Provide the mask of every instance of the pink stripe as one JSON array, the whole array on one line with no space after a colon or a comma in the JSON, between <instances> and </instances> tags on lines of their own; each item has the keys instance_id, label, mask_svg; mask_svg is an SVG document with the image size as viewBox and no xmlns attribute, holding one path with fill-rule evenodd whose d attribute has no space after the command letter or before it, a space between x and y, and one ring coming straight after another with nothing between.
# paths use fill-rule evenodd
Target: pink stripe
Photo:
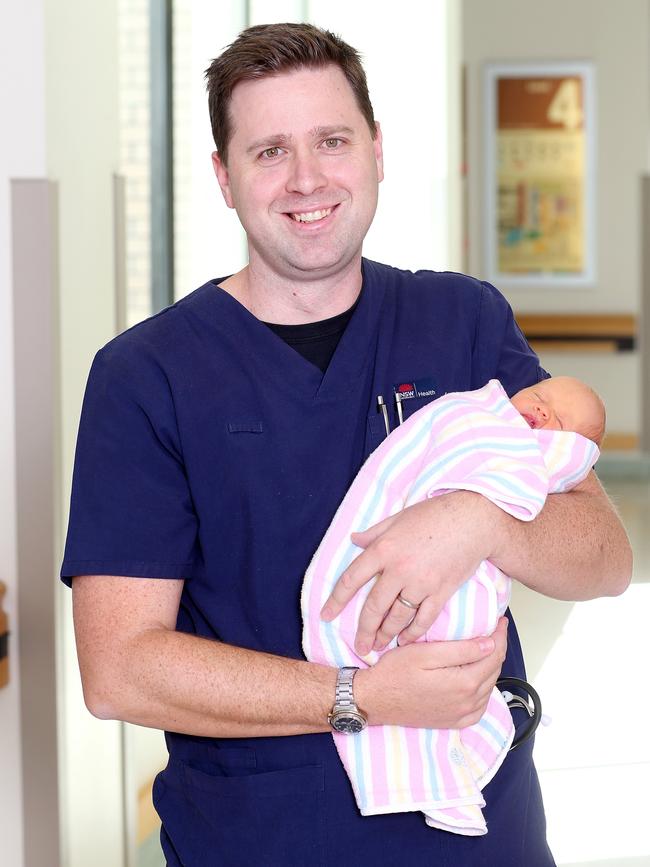
<instances>
[{"instance_id":1,"label":"pink stripe","mask_svg":"<svg viewBox=\"0 0 650 867\"><path fill-rule=\"evenodd\" d=\"M326 664L330 662L329 658L321 640L320 621L320 594L318 591L317 583L312 582L308 589L303 588L303 600L305 592L307 594L306 598L307 604L307 615L305 621L304 628L308 630L310 646L310 650L309 657L310 661Z\"/></svg>"},{"instance_id":2,"label":"pink stripe","mask_svg":"<svg viewBox=\"0 0 650 867\"><path fill-rule=\"evenodd\" d=\"M513 723L512 716L508 707L502 696L498 695L493 692L488 703L486 714L489 714L497 727L507 734L513 729Z\"/></svg>"},{"instance_id":3,"label":"pink stripe","mask_svg":"<svg viewBox=\"0 0 650 867\"><path fill-rule=\"evenodd\" d=\"M451 453L457 449L462 449L470 442L476 445L479 450L474 456L479 464L486 460L486 454L479 451L483 443L491 452L496 449L512 455L516 458L523 457L544 468L544 464L541 459L539 449L534 439L530 439L530 431L512 427L505 422L495 424L492 418L492 423L488 426L484 424L480 426L466 426L454 436L445 436L443 445L446 453ZM519 448L513 452L511 446L516 443L526 445L525 449ZM439 441L433 446L438 449L442 446ZM485 417L480 416L477 422Z\"/></svg>"},{"instance_id":4,"label":"pink stripe","mask_svg":"<svg viewBox=\"0 0 650 867\"><path fill-rule=\"evenodd\" d=\"M429 761L433 761L436 767L438 779L442 779L442 790L441 794L444 799L449 799L466 795L466 792L459 791L454 771L449 760L450 748L450 742L452 738L452 732L449 730L438 730L434 739L434 744L435 756L429 757Z\"/></svg>"},{"instance_id":5,"label":"pink stripe","mask_svg":"<svg viewBox=\"0 0 650 867\"><path fill-rule=\"evenodd\" d=\"M375 801L379 807L391 804L391 788L388 781L387 774L386 747L387 729L381 725L368 728L371 760L370 765L372 782L371 787L371 800Z\"/></svg>"},{"instance_id":6,"label":"pink stripe","mask_svg":"<svg viewBox=\"0 0 650 867\"><path fill-rule=\"evenodd\" d=\"M476 809L475 807L460 808L456 807L449 807L444 809L444 817L461 820L465 820L473 818L473 815Z\"/></svg>"},{"instance_id":7,"label":"pink stripe","mask_svg":"<svg viewBox=\"0 0 650 867\"><path fill-rule=\"evenodd\" d=\"M495 758L495 751L493 746L486 741L483 735L478 728L471 727L466 729L461 730L461 738L465 747L469 749L474 753L479 764L483 763L486 769L492 766Z\"/></svg>"},{"instance_id":8,"label":"pink stripe","mask_svg":"<svg viewBox=\"0 0 650 867\"><path fill-rule=\"evenodd\" d=\"M440 641L449 639L450 629L450 607L448 602L425 635L425 641Z\"/></svg>"},{"instance_id":9,"label":"pink stripe","mask_svg":"<svg viewBox=\"0 0 650 867\"><path fill-rule=\"evenodd\" d=\"M546 470L537 450L523 452L510 450L508 443L500 442L487 438L476 444L477 451L470 452L462 456L451 465L447 467L441 475L442 482L452 475L460 479L465 479L467 475L473 475L494 464L495 458L501 465L504 459L509 460L522 478L530 478L536 487L542 486L546 491ZM446 454L450 455L456 447L462 448L465 444L461 441L452 446L447 451L445 442ZM490 449L490 455L486 458L486 451L480 451L482 447ZM510 437L509 444L517 441Z\"/></svg>"},{"instance_id":10,"label":"pink stripe","mask_svg":"<svg viewBox=\"0 0 650 867\"><path fill-rule=\"evenodd\" d=\"M418 802L422 802L429 796L424 777L424 769L426 762L421 754L419 741L420 733L418 729L408 728L406 731L406 738L409 760L409 780L413 801Z\"/></svg>"},{"instance_id":11,"label":"pink stripe","mask_svg":"<svg viewBox=\"0 0 650 867\"><path fill-rule=\"evenodd\" d=\"M332 736L340 759L350 780L354 783L356 782L356 775L353 762L352 739L349 735L334 732Z\"/></svg>"}]
</instances>

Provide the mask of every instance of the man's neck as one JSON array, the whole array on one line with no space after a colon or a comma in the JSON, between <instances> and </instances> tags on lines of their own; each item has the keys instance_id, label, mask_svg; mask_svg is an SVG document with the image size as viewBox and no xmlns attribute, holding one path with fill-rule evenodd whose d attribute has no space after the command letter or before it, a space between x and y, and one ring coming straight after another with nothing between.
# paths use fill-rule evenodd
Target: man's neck
<instances>
[{"instance_id":1,"label":"man's neck","mask_svg":"<svg viewBox=\"0 0 650 867\"><path fill-rule=\"evenodd\" d=\"M333 317L349 309L358 297L362 286L361 259L360 255L345 268L321 279L285 279L250 264L219 285L261 321L283 324L297 324L320 321Z\"/></svg>"}]
</instances>

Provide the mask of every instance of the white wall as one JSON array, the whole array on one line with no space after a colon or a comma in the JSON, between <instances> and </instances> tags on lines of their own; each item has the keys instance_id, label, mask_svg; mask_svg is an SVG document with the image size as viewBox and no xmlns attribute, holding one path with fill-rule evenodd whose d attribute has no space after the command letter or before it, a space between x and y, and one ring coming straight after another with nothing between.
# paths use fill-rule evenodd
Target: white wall
<instances>
[{"instance_id":1,"label":"white wall","mask_svg":"<svg viewBox=\"0 0 650 867\"><path fill-rule=\"evenodd\" d=\"M59 527L61 542L65 531L75 441L84 386L94 352L114 335L114 281L112 175L118 168L119 148L118 139L117 0L89 3L84 0L46 0L46 49L47 175L59 183L60 337L60 407L61 429ZM58 596L60 756L63 864L67 867L117 867L123 863L123 829L120 725L94 720L83 706L71 621L71 593L61 585Z\"/></svg>"},{"instance_id":2,"label":"white wall","mask_svg":"<svg viewBox=\"0 0 650 867\"><path fill-rule=\"evenodd\" d=\"M364 255L404 268L460 269L460 263L460 5L453 0L402 0L397 11L394 3L360 2L350 3L345 0L308 0L309 21L338 33L362 53L375 115L383 128L385 179L380 188L379 209L364 246Z\"/></svg>"},{"instance_id":3,"label":"white wall","mask_svg":"<svg viewBox=\"0 0 650 867\"><path fill-rule=\"evenodd\" d=\"M17 867L23 864L23 832L24 826L21 773L20 701L18 675L19 613L17 609L17 561L16 557L14 407L13 379L12 274L10 222L10 177L42 177L45 173L44 55L43 0L25 0L11 8L11 26L0 27L0 117L11 118L11 135L0 135L0 407L0 558L0 578L9 586L4 606L10 618L10 686L0 691L0 836L3 863Z\"/></svg>"},{"instance_id":4,"label":"white wall","mask_svg":"<svg viewBox=\"0 0 650 867\"><path fill-rule=\"evenodd\" d=\"M506 61L593 60L596 70L597 143L596 235L597 279L593 288L572 289L544 288L512 288L506 292L516 312L623 312L640 313L640 175L648 170L648 142L650 106L650 82L648 66L649 0L630 0L616 5L608 0L548 0L543 4L513 0L463 0L463 59L467 66L469 170L469 251L470 271L484 277L485 261L481 228L484 181L482 74L484 63ZM601 392L608 406L609 431L639 433L639 366L638 353L607 358L572 355L549 355L543 359L554 373L567 372L585 376Z\"/></svg>"},{"instance_id":5,"label":"white wall","mask_svg":"<svg viewBox=\"0 0 650 867\"><path fill-rule=\"evenodd\" d=\"M246 260L246 248L244 235L235 213L226 207L212 169L211 154L214 149L207 106L207 97L203 75L210 62L232 41L246 24L244 4L238 0L223 0L219 3L197 3L192 0L176 0L174 11L174 126L175 286L177 297L182 297L211 278L226 276L242 268Z\"/></svg>"}]
</instances>

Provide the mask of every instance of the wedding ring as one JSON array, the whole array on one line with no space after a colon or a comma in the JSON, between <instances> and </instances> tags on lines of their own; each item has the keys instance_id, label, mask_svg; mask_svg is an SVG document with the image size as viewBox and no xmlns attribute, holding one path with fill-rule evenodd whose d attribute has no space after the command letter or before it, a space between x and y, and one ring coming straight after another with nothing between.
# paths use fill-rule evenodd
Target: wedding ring
<instances>
[{"instance_id":1,"label":"wedding ring","mask_svg":"<svg viewBox=\"0 0 650 867\"><path fill-rule=\"evenodd\" d=\"M397 600L405 606L413 610L417 610L420 606L411 602L405 598L404 598L400 592L397 597Z\"/></svg>"}]
</instances>

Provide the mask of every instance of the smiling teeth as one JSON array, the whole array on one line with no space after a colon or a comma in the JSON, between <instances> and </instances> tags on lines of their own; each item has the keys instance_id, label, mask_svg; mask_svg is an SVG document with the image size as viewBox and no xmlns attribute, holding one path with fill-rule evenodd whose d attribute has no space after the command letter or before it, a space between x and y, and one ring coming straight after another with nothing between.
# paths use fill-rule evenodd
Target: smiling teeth
<instances>
[{"instance_id":1,"label":"smiling teeth","mask_svg":"<svg viewBox=\"0 0 650 867\"><path fill-rule=\"evenodd\" d=\"M292 213L291 215L294 220L300 222L312 222L323 218L327 216L332 212L332 207L324 210L319 210L312 212L296 214L297 213Z\"/></svg>"}]
</instances>

